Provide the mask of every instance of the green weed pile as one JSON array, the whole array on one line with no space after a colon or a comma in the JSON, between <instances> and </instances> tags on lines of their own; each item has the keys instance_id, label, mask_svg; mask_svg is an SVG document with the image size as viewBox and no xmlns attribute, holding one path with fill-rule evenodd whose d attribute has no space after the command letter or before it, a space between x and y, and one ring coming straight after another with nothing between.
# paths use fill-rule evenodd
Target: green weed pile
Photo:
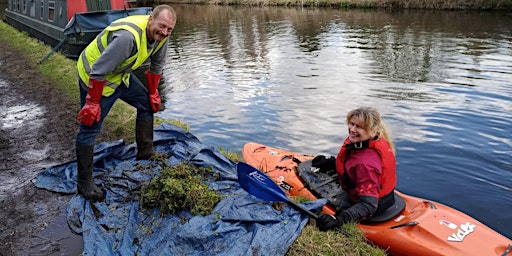
<instances>
[{"instance_id":1,"label":"green weed pile","mask_svg":"<svg viewBox=\"0 0 512 256\"><path fill-rule=\"evenodd\" d=\"M210 179L212 172L211 168L198 167L193 165L189 165L183 162L173 166L166 166L162 161L163 167L161 174L155 177L146 185L142 185L141 206L145 208L153 208L158 207L162 214L174 214L179 211L186 210L190 211L194 215L206 215L210 214L215 206L221 199L221 195L214 191L208 189L208 184L203 181Z\"/></svg>"}]
</instances>

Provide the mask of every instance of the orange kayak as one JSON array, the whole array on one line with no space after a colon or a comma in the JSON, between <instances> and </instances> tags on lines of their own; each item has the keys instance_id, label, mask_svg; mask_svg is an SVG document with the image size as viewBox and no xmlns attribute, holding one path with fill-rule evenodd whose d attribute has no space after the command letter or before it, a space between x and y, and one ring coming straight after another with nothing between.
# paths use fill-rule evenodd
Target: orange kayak
<instances>
[{"instance_id":1,"label":"orange kayak","mask_svg":"<svg viewBox=\"0 0 512 256\"><path fill-rule=\"evenodd\" d=\"M447 255L451 256L458 255L471 255L480 256L487 255L512 256L512 241L484 224L458 210L436 202L404 194L397 191L395 196L401 197L400 201L405 204L387 220L369 224L357 224L369 241L385 250L390 254L396 256L407 255L424 256ZM242 148L242 154L245 161L252 166L264 172L285 191L287 195L305 197L313 200L318 199L317 193L309 188L299 174L299 163L306 162L312 159L313 155L300 154L255 143L250 141ZM335 213L335 207L326 204L321 211L331 214Z\"/></svg>"}]
</instances>

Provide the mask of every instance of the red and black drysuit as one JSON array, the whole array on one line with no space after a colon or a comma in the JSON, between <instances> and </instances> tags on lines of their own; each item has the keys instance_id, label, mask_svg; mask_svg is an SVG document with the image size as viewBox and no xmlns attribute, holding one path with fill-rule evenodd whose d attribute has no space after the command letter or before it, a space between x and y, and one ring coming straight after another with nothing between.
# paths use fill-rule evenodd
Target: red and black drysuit
<instances>
[{"instance_id":1,"label":"red and black drysuit","mask_svg":"<svg viewBox=\"0 0 512 256\"><path fill-rule=\"evenodd\" d=\"M335 164L340 184L347 193L342 198L342 202L337 211L337 217L342 212L347 213L351 221L363 221L379 214L394 204L394 191L396 184L396 160L393 152L388 142L384 138L370 140L356 143L351 143L348 137L344 142L335 160Z\"/></svg>"}]
</instances>

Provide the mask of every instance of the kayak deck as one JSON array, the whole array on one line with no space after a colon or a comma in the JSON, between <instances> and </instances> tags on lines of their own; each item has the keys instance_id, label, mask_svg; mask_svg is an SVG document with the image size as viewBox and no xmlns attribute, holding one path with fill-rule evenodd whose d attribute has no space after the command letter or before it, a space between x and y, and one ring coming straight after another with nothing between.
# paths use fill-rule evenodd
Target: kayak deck
<instances>
[{"instance_id":1,"label":"kayak deck","mask_svg":"<svg viewBox=\"0 0 512 256\"><path fill-rule=\"evenodd\" d=\"M396 216L387 221L369 224L357 224L369 241L395 256L406 255L473 255L477 256L488 255L512 256L512 241L504 236L471 217L455 209L439 203L408 195L396 191L403 199L406 205L405 209ZM284 190L287 195L307 198L314 200L318 198L306 185L298 174L297 169L299 163L312 159L313 155L300 154L255 143L250 141L242 148L242 155L245 161L249 164L265 173ZM335 207L327 205L322 208L323 213L335 214Z\"/></svg>"}]
</instances>

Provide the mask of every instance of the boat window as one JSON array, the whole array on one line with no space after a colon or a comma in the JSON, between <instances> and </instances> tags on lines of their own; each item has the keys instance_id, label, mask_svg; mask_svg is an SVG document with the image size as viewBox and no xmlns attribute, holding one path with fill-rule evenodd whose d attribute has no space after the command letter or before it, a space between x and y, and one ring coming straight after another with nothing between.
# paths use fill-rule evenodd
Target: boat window
<instances>
[{"instance_id":1,"label":"boat window","mask_svg":"<svg viewBox=\"0 0 512 256\"><path fill-rule=\"evenodd\" d=\"M30 15L31 17L35 17L35 3L34 1L30 1L29 3L30 7L29 5Z\"/></svg>"},{"instance_id":2,"label":"boat window","mask_svg":"<svg viewBox=\"0 0 512 256\"><path fill-rule=\"evenodd\" d=\"M48 4L48 21L54 21L55 17L55 1L49 1Z\"/></svg>"},{"instance_id":3,"label":"boat window","mask_svg":"<svg viewBox=\"0 0 512 256\"><path fill-rule=\"evenodd\" d=\"M27 13L27 0L22 0L22 13L25 14Z\"/></svg>"}]
</instances>

